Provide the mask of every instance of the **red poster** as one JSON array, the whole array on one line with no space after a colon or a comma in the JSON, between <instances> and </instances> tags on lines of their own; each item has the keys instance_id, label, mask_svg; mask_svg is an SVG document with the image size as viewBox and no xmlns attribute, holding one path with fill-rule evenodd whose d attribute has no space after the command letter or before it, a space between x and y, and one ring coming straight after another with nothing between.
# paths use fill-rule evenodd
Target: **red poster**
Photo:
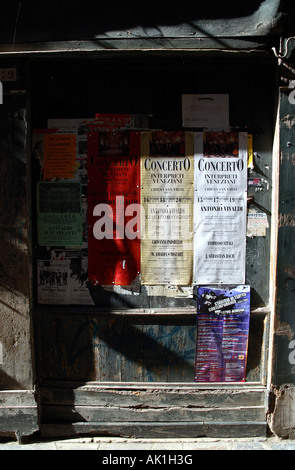
<instances>
[{"instance_id":1,"label":"red poster","mask_svg":"<svg viewBox=\"0 0 295 470\"><path fill-rule=\"evenodd\" d=\"M89 280L95 284L104 285L130 285L139 273L140 263L140 234L139 230L140 212L140 133L134 131L100 132L94 131L88 134L88 161L87 166L88 176L88 266Z\"/></svg>"}]
</instances>

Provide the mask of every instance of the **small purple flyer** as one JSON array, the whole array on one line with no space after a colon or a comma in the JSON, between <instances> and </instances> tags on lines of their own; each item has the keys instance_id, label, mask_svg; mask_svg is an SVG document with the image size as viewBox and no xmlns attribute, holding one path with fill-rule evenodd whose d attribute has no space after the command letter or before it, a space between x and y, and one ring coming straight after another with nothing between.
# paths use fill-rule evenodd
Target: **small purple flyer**
<instances>
[{"instance_id":1,"label":"small purple flyer","mask_svg":"<svg viewBox=\"0 0 295 470\"><path fill-rule=\"evenodd\" d=\"M248 344L250 313L250 286L240 285L230 289L223 289L212 287L198 287L197 302L197 330L196 345L195 378L195 382L241 382L245 380Z\"/></svg>"}]
</instances>

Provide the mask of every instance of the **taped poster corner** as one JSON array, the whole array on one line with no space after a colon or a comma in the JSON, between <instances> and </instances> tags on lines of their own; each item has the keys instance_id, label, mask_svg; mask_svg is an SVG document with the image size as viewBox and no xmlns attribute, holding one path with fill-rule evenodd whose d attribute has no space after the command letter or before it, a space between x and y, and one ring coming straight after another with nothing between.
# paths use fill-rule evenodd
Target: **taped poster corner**
<instances>
[{"instance_id":1,"label":"taped poster corner","mask_svg":"<svg viewBox=\"0 0 295 470\"><path fill-rule=\"evenodd\" d=\"M122 295L136 296L140 295L141 291L140 275L137 275L133 282L132 282L128 285L123 285L125 286L119 285L104 285L101 287L107 291Z\"/></svg>"},{"instance_id":2,"label":"taped poster corner","mask_svg":"<svg viewBox=\"0 0 295 470\"><path fill-rule=\"evenodd\" d=\"M163 285L147 285L145 286L148 296L154 297L153 296L161 297L182 298L193 298L193 287L191 286L164 285Z\"/></svg>"}]
</instances>

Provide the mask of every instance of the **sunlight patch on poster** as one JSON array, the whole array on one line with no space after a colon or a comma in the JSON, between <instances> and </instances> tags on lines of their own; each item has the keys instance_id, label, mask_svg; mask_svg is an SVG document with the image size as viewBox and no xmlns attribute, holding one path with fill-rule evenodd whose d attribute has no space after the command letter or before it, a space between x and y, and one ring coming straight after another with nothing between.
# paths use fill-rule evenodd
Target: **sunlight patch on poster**
<instances>
[{"instance_id":1,"label":"sunlight patch on poster","mask_svg":"<svg viewBox=\"0 0 295 470\"><path fill-rule=\"evenodd\" d=\"M246 219L247 215L247 133L230 133L208 132L208 133L195 133L195 179L194 234L194 283L199 284L244 284L245 280Z\"/></svg>"}]
</instances>

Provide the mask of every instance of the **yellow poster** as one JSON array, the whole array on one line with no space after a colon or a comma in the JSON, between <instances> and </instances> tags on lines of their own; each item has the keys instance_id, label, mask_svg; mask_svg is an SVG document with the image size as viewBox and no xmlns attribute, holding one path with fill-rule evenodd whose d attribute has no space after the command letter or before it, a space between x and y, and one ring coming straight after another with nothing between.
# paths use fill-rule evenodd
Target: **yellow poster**
<instances>
[{"instance_id":1,"label":"yellow poster","mask_svg":"<svg viewBox=\"0 0 295 470\"><path fill-rule=\"evenodd\" d=\"M73 178L76 166L76 134L49 134L44 136L44 180L57 179L55 178L65 179L69 179Z\"/></svg>"},{"instance_id":2,"label":"yellow poster","mask_svg":"<svg viewBox=\"0 0 295 470\"><path fill-rule=\"evenodd\" d=\"M141 180L141 283L147 285L171 284L180 285L189 285L192 281L193 259L193 217L194 179L193 132L173 132L154 131L142 133Z\"/></svg>"}]
</instances>

